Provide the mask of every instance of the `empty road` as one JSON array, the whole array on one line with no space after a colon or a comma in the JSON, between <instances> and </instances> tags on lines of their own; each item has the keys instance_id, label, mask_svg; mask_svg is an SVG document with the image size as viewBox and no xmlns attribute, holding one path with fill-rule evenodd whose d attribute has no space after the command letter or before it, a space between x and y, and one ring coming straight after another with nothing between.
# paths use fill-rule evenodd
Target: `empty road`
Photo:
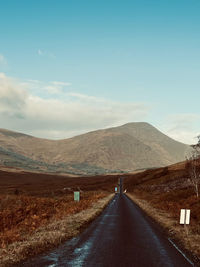
<instances>
[{"instance_id":1,"label":"empty road","mask_svg":"<svg viewBox=\"0 0 200 267\"><path fill-rule=\"evenodd\" d=\"M79 266L96 267L101 266L101 267L146 266L162 266L178 266L176 267L193 266L168 240L149 219L125 194L116 194L113 199L101 215L79 236L65 243L53 251L32 260L22 265L30 267L33 266L49 266L53 267L60 266L64 266L81 267Z\"/></svg>"}]
</instances>

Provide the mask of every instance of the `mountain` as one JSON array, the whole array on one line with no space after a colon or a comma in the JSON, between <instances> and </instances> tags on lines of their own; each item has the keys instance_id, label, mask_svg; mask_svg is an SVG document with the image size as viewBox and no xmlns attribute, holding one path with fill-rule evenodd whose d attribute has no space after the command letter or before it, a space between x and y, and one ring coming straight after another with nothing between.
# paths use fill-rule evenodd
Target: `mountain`
<instances>
[{"instance_id":1,"label":"mountain","mask_svg":"<svg viewBox=\"0 0 200 267\"><path fill-rule=\"evenodd\" d=\"M191 149L188 145L175 141L162 133L150 124L141 122L130 123L117 127L94 131L71 138L60 140L50 140L38 138L23 134L2 129L0 129L0 165L19 167L34 170L56 172L65 172L77 174L98 174L107 172L132 171L139 169L144 169L164 166L179 162L184 160L186 155Z\"/></svg>"}]
</instances>

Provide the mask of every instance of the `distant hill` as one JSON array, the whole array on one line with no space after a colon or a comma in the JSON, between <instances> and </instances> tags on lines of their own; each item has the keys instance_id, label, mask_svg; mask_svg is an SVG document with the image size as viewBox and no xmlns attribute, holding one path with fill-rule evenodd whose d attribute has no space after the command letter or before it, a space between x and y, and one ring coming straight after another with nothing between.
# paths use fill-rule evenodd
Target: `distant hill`
<instances>
[{"instance_id":1,"label":"distant hill","mask_svg":"<svg viewBox=\"0 0 200 267\"><path fill-rule=\"evenodd\" d=\"M176 141L165 135L148 123L139 122L137 123L130 123L117 127L101 130L94 131L71 138L60 140L50 140L37 138L27 135L10 131L4 129L0 129L0 165L19 167L32 170L55 172L65 172L75 174L99 174L111 172L124 172L164 166L179 162L184 160L187 153L191 150L190 146Z\"/></svg>"}]
</instances>

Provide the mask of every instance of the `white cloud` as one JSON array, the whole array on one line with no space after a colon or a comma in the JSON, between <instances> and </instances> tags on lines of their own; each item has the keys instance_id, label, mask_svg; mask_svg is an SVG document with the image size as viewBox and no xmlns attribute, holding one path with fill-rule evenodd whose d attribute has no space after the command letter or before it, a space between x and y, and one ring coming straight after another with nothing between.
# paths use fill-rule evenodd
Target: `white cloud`
<instances>
[{"instance_id":1,"label":"white cloud","mask_svg":"<svg viewBox=\"0 0 200 267\"><path fill-rule=\"evenodd\" d=\"M36 80L27 80L26 82L22 82L21 85L26 85L32 92L33 93L37 95L41 93L41 92L45 93L52 95L58 95L65 92L66 87L72 86L70 85L72 84L68 82L56 81L44 82Z\"/></svg>"},{"instance_id":2,"label":"white cloud","mask_svg":"<svg viewBox=\"0 0 200 267\"><path fill-rule=\"evenodd\" d=\"M40 89L42 83L38 81L34 82L22 82L9 78L4 74L0 74L0 114L1 128L6 128L23 132L41 137L52 138L64 138L83 133L92 130L119 125L127 122L144 120L144 118L148 115L149 109L147 106L142 103L121 103L91 96L87 96L79 93L74 94L60 90L56 95L50 95L46 98L32 93L34 89L30 87L39 83ZM50 82L49 84L56 86L68 86L68 83L62 82ZM44 85L44 90L48 91L46 87Z\"/></svg>"},{"instance_id":3,"label":"white cloud","mask_svg":"<svg viewBox=\"0 0 200 267\"><path fill-rule=\"evenodd\" d=\"M197 142L197 138L196 138L199 133L196 131L188 131L179 130L175 131L169 131L167 132L168 136L169 136L174 139L186 144L196 144Z\"/></svg>"},{"instance_id":4,"label":"white cloud","mask_svg":"<svg viewBox=\"0 0 200 267\"><path fill-rule=\"evenodd\" d=\"M7 77L4 73L0 73L0 114L6 117L14 118L17 117L22 117L24 113L23 111L25 106L27 97L27 93L22 86L19 85L17 81L11 78Z\"/></svg>"},{"instance_id":5,"label":"white cloud","mask_svg":"<svg viewBox=\"0 0 200 267\"><path fill-rule=\"evenodd\" d=\"M40 49L38 49L37 52L38 55L41 56L47 57L53 59L57 58L56 57L55 54L54 54L51 52Z\"/></svg>"},{"instance_id":6,"label":"white cloud","mask_svg":"<svg viewBox=\"0 0 200 267\"><path fill-rule=\"evenodd\" d=\"M57 81L53 81L50 83L56 86L63 86L61 87L66 86L70 86L71 84L72 83L64 82Z\"/></svg>"},{"instance_id":7,"label":"white cloud","mask_svg":"<svg viewBox=\"0 0 200 267\"><path fill-rule=\"evenodd\" d=\"M51 81L53 82L49 82L48 85L44 87L45 91L46 89L48 93L53 94L58 94L62 92L65 87L67 87L71 85L72 84L67 82Z\"/></svg>"},{"instance_id":8,"label":"white cloud","mask_svg":"<svg viewBox=\"0 0 200 267\"><path fill-rule=\"evenodd\" d=\"M35 84L42 83L38 80L32 80L30 79L26 82L35 83Z\"/></svg>"},{"instance_id":9,"label":"white cloud","mask_svg":"<svg viewBox=\"0 0 200 267\"><path fill-rule=\"evenodd\" d=\"M0 64L5 65L7 64L7 61L5 57L1 54L0 55Z\"/></svg>"},{"instance_id":10,"label":"white cloud","mask_svg":"<svg viewBox=\"0 0 200 267\"><path fill-rule=\"evenodd\" d=\"M70 82L58 81L43 82L36 80L21 81L8 77L4 73L0 73L0 128L5 128L19 131L40 137L57 139L69 137L93 130L121 125L128 122L139 121L148 121L148 116L150 111L150 107L143 103L127 102L117 102L106 99L79 93L80 92L70 91L71 86ZM196 136L200 133L200 114L186 113L188 114L174 114L163 120L158 127L162 131L169 136L184 143L193 144L197 142Z\"/></svg>"},{"instance_id":11,"label":"white cloud","mask_svg":"<svg viewBox=\"0 0 200 267\"><path fill-rule=\"evenodd\" d=\"M166 123L167 127L165 125L165 133L176 140L178 140L184 143L190 144L194 144L198 142L197 141L196 137L200 134L200 114L188 113L183 113L181 114L175 114L170 116L166 119Z\"/></svg>"},{"instance_id":12,"label":"white cloud","mask_svg":"<svg viewBox=\"0 0 200 267\"><path fill-rule=\"evenodd\" d=\"M39 48L37 52L39 56L42 56L44 54L42 50L40 49Z\"/></svg>"}]
</instances>

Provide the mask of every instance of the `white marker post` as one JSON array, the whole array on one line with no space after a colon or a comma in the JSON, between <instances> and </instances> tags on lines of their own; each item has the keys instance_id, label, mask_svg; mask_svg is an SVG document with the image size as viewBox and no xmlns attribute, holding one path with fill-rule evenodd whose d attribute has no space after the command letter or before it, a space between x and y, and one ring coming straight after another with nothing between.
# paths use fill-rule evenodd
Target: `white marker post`
<instances>
[{"instance_id":1,"label":"white marker post","mask_svg":"<svg viewBox=\"0 0 200 267\"><path fill-rule=\"evenodd\" d=\"M189 225L190 223L190 210L188 209L181 209L180 216L180 224L184 224L184 227L185 229L188 236L188 230L186 225Z\"/></svg>"},{"instance_id":2,"label":"white marker post","mask_svg":"<svg viewBox=\"0 0 200 267\"><path fill-rule=\"evenodd\" d=\"M80 192L79 191L75 191L74 194L74 201L75 201L79 202L80 200Z\"/></svg>"}]
</instances>

